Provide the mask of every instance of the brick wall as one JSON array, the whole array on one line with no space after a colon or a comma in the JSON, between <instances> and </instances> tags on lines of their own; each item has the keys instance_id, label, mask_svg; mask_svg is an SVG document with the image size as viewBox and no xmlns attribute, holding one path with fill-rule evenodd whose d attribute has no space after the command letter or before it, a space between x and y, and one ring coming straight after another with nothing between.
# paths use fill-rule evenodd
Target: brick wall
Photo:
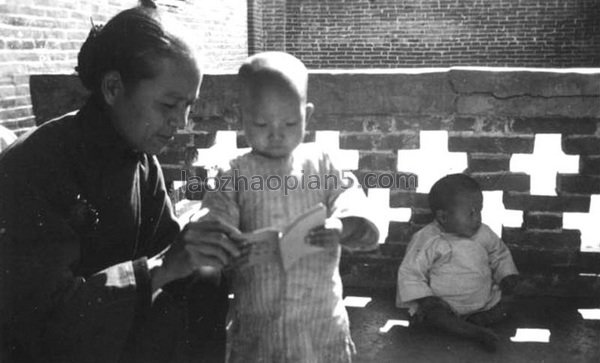
<instances>
[{"instance_id":1,"label":"brick wall","mask_svg":"<svg viewBox=\"0 0 600 363\"><path fill-rule=\"evenodd\" d=\"M555 67L600 67L600 3L595 0L540 1L536 0L347 0L264 0L262 25L265 50L284 50L299 56L310 68L374 68L454 66L461 65Z\"/></svg>"},{"instance_id":2,"label":"brick wall","mask_svg":"<svg viewBox=\"0 0 600 363\"><path fill-rule=\"evenodd\" d=\"M86 37L90 27L90 16L97 23L103 23L119 11L137 4L135 0L83 0L79 1L63 0L9 0L0 2L0 124L19 133L35 125L29 93L29 75L34 74L66 74L73 73L79 48ZM161 8L172 13L190 33L202 57L203 68L210 73L233 71L247 55L246 0L227 0L218 2L207 0L162 0L157 2Z\"/></svg>"},{"instance_id":3,"label":"brick wall","mask_svg":"<svg viewBox=\"0 0 600 363\"><path fill-rule=\"evenodd\" d=\"M316 104L315 116L308 126L313 138L316 131L339 130L340 149L358 150L359 157L357 175L364 176L366 172L404 174L416 171L399 169L399 156L403 151L420 149L423 132L441 130L448 131L448 153L465 153L469 172L480 182L485 192L500 193L500 207L519 214L519 225L502 227L500 233L511 249L519 267L528 277L530 292L540 294L586 295L600 293L600 280L595 274L600 273L600 253L582 252L580 230L563 225L563 216L576 212L589 217L591 196L600 194L600 73L559 73L547 71L489 71L453 69L428 73L415 73L396 71L312 72L309 86L309 99ZM411 234L433 219L427 205L426 192L400 188L391 188L387 208L410 208L411 216L408 221L390 221L388 235L378 252L365 255L344 256L344 280L349 284L392 286L397 268ZM556 195L536 195L532 190L531 176L526 172L510 171L511 159L517 155L532 155L538 137L559 133L558 151L566 156L577 155L581 158L574 171L552 175L556 180ZM237 129L232 76L223 75L205 79L201 100L196 106L193 118L196 132ZM431 164L422 166L422 170L440 169L445 167L434 160ZM600 230L596 230L594 244L600 248ZM541 163L550 164L558 161L549 156ZM591 273L587 278L578 273Z\"/></svg>"},{"instance_id":4,"label":"brick wall","mask_svg":"<svg viewBox=\"0 0 600 363\"><path fill-rule=\"evenodd\" d=\"M393 71L311 72L308 99L316 104L315 116L308 125L311 140L318 133L329 130L339 131L340 149L358 151L357 173L360 179L368 172L379 174L416 174L420 185L426 171L444 170L447 166L436 155L426 164L419 165L419 170L406 170L401 167L411 160L404 152L425 150L424 139L427 132L447 131L447 145L442 152L465 154L465 166L481 184L485 192L499 193L497 213L503 208L518 214L517 226L504 225L499 232L511 249L520 270L527 275L531 292L536 294L587 295L600 293L600 253L581 251L581 227L594 227L593 242L600 251L600 231L590 209L595 208L600 215L600 198L592 205L592 198L600 197L600 72L578 73L542 71L513 71L452 69L425 73ZM206 176L205 169L191 165L197 150L211 147L219 130L239 130L234 75L207 75L203 81L200 100L195 104L191 116L193 127L177 136L176 142L163 154L159 155L167 179L179 180L183 169L190 175ZM379 208L405 208L411 213L408 221L390 221L387 238L376 253L343 257L344 280L348 285L393 286L396 271L410 236L432 218L427 202L426 191L413 188L389 188L389 196ZM533 191L532 172L511 170L512 159L519 156L540 155L535 146L539 137L557 135L559 140L556 150L564 157L578 155L580 160L571 171L554 173L550 179L556 182L556 193L541 195ZM41 121L56 116L55 108L59 107L61 112L77 108L83 100L81 86L74 76L37 76L31 80L36 115ZM558 157L542 153L539 164L550 165L558 162ZM565 222L575 213L581 213L582 223L573 225ZM201 198L201 194L187 193L188 198ZM224 153L223 149L215 149L211 154ZM239 148L245 146L240 136Z\"/></svg>"}]
</instances>

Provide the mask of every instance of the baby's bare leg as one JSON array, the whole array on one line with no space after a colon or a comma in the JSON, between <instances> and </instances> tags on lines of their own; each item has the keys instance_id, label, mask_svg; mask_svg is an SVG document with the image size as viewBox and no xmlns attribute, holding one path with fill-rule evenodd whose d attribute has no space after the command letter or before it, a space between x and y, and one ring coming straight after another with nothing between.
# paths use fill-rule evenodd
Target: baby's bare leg
<instances>
[{"instance_id":1,"label":"baby's bare leg","mask_svg":"<svg viewBox=\"0 0 600 363\"><path fill-rule=\"evenodd\" d=\"M419 300L419 308L423 316L423 322L430 327L438 328L446 332L478 342L488 351L495 351L497 343L499 339L492 330L470 323L462 319L453 312L446 302L436 297L427 297Z\"/></svg>"}]
</instances>

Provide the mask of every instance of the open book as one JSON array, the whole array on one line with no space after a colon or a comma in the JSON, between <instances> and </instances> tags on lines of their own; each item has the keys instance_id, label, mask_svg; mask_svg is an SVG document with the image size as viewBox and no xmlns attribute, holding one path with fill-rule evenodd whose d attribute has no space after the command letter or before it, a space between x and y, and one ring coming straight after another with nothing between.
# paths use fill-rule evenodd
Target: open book
<instances>
[{"instance_id":1,"label":"open book","mask_svg":"<svg viewBox=\"0 0 600 363\"><path fill-rule=\"evenodd\" d=\"M285 270L289 269L297 260L307 255L317 252L322 251L322 247L310 245L305 242L305 237L311 229L325 224L326 216L326 207L320 203L295 218L283 228L283 230L270 227L263 228L255 231L243 234L246 242L250 244L250 251L247 260L243 265L248 266L259 264L268 260L272 260L275 254L280 254L282 261Z\"/></svg>"}]
</instances>

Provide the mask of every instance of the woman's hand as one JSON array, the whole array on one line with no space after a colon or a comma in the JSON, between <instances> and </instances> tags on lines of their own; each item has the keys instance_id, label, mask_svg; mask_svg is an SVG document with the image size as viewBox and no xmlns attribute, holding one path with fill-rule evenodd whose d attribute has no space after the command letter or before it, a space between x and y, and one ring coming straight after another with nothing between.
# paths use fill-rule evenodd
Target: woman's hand
<instances>
[{"instance_id":1,"label":"woman's hand","mask_svg":"<svg viewBox=\"0 0 600 363\"><path fill-rule=\"evenodd\" d=\"M215 273L226 267L243 254L243 241L240 231L233 227L222 222L213 220L188 223L173 244L160 254L149 259L148 263L152 279L152 289L155 291L171 281L186 277L195 272L206 272Z\"/></svg>"}]
</instances>

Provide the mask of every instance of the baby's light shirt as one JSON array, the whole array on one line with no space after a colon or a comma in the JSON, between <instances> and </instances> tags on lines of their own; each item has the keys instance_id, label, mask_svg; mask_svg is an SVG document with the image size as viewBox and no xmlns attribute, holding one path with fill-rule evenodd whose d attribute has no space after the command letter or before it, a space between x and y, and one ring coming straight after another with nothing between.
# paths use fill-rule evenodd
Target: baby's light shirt
<instances>
[{"instance_id":1,"label":"baby's light shirt","mask_svg":"<svg viewBox=\"0 0 600 363\"><path fill-rule=\"evenodd\" d=\"M406 254L398 271L396 305L400 307L408 308L411 314L416 313L417 305L415 300L429 296L437 296L445 301L460 315L488 310L499 302L501 295L499 284L504 277L518 273L509 250L504 243L487 225L483 224L471 239L443 232L438 222L434 221L416 233L409 243Z\"/></svg>"}]
</instances>

